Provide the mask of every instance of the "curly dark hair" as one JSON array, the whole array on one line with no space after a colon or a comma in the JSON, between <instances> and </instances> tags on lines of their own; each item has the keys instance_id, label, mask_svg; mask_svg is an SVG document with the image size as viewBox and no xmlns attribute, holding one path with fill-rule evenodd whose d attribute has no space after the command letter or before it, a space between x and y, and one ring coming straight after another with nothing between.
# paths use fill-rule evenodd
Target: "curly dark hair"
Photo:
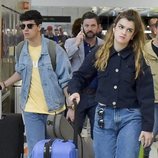
<instances>
[{"instance_id":1,"label":"curly dark hair","mask_svg":"<svg viewBox=\"0 0 158 158\"><path fill-rule=\"evenodd\" d=\"M72 26L72 34L75 38L79 32L80 32L82 19L81 18L77 18L74 22Z\"/></svg>"},{"instance_id":2,"label":"curly dark hair","mask_svg":"<svg viewBox=\"0 0 158 158\"><path fill-rule=\"evenodd\" d=\"M42 24L43 19L41 14L39 14L41 13L36 10L30 10L28 11L27 11L21 14L20 17L20 21L22 22L23 21L34 20L36 24L37 25Z\"/></svg>"}]
</instances>

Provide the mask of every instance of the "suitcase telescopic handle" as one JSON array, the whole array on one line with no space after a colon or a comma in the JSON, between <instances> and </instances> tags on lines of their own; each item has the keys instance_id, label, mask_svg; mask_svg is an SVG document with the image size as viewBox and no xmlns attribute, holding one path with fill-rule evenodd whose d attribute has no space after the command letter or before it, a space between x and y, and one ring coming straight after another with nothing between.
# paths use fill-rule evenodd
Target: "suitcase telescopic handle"
<instances>
[{"instance_id":1,"label":"suitcase telescopic handle","mask_svg":"<svg viewBox=\"0 0 158 158\"><path fill-rule=\"evenodd\" d=\"M73 100L74 108L75 115L74 118L75 116L74 121L74 136L73 141L74 139L74 143L76 146L77 149L78 147L78 136L77 123L77 118L78 120L77 115L77 109L76 111L77 107L77 103L76 99Z\"/></svg>"}]
</instances>

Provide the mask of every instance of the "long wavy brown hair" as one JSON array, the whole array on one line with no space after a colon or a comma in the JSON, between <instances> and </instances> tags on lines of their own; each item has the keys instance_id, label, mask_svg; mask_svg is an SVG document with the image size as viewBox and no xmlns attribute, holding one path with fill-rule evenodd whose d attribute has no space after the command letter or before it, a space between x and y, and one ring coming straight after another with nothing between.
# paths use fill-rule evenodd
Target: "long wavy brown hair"
<instances>
[{"instance_id":1,"label":"long wavy brown hair","mask_svg":"<svg viewBox=\"0 0 158 158\"><path fill-rule=\"evenodd\" d=\"M102 71L106 69L108 62L108 61L110 54L110 48L113 46L114 42L114 37L113 28L116 26L120 19L125 18L130 21L133 21L135 28L133 40L130 40L129 43L133 48L133 50L135 54L135 63L136 73L135 78L137 78L139 74L141 66L141 60L143 52L143 48L145 43L145 40L144 25L140 16L138 12L132 9L131 9L120 13L116 18L114 21L114 22L109 29L106 35L105 42L101 48L100 48L96 54L96 60L95 65L98 70Z\"/></svg>"}]
</instances>

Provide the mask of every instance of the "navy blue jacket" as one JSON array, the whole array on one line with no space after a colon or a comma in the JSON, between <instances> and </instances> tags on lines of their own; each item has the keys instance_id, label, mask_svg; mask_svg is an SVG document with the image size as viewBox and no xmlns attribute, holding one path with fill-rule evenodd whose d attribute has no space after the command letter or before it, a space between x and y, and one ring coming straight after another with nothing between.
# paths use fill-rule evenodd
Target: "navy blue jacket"
<instances>
[{"instance_id":1,"label":"navy blue jacket","mask_svg":"<svg viewBox=\"0 0 158 158\"><path fill-rule=\"evenodd\" d=\"M113 48L111 48L110 58L109 59L107 68L103 71L97 71L94 65L95 59L95 53L90 53L86 58L79 70L73 73L73 77L70 81L68 85L68 92L71 94L75 92L80 92L97 74L98 80L98 85L96 93L96 101L103 104L116 108L141 108L142 116L142 131L152 131L153 127L154 119L154 98L153 81L150 68L145 62L144 58L142 58L141 70L137 79L135 79L135 68L134 53L132 47L127 47L122 50L118 52Z\"/></svg>"}]
</instances>

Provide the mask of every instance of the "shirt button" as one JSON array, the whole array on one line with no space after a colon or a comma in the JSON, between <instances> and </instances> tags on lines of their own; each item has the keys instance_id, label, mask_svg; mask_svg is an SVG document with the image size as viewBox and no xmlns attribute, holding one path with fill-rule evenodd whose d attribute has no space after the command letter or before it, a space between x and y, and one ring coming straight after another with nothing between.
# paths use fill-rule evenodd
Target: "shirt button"
<instances>
[{"instance_id":1,"label":"shirt button","mask_svg":"<svg viewBox=\"0 0 158 158\"><path fill-rule=\"evenodd\" d=\"M117 89L117 85L116 86L115 84L114 89Z\"/></svg>"},{"instance_id":2,"label":"shirt button","mask_svg":"<svg viewBox=\"0 0 158 158\"><path fill-rule=\"evenodd\" d=\"M119 72L119 68L118 70L116 67L115 72Z\"/></svg>"},{"instance_id":3,"label":"shirt button","mask_svg":"<svg viewBox=\"0 0 158 158\"><path fill-rule=\"evenodd\" d=\"M112 105L116 105L116 102L112 102Z\"/></svg>"},{"instance_id":4,"label":"shirt button","mask_svg":"<svg viewBox=\"0 0 158 158\"><path fill-rule=\"evenodd\" d=\"M116 54L119 56L120 56L120 53Z\"/></svg>"}]
</instances>

